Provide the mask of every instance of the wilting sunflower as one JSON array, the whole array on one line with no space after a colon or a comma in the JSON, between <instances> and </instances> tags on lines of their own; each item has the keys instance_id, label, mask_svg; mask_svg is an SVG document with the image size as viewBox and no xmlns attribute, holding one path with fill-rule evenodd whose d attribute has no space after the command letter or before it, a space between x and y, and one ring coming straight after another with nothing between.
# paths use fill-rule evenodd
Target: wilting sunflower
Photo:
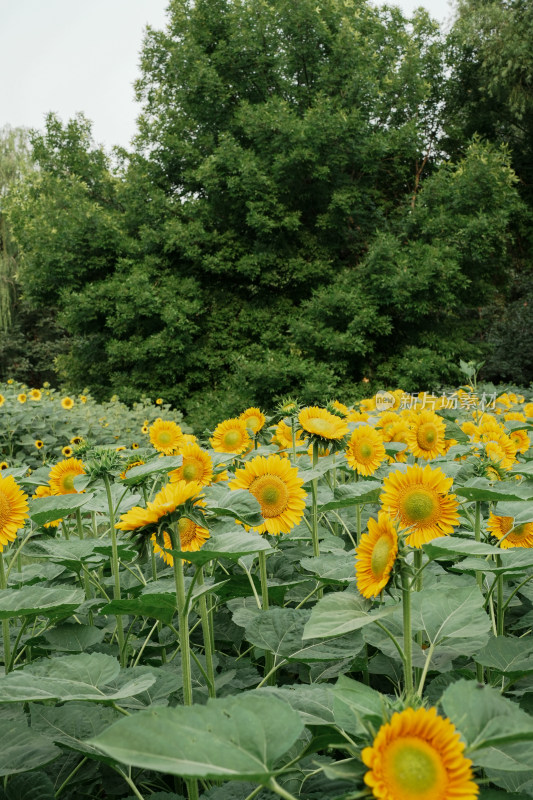
<instances>
[{"instance_id":1,"label":"wilting sunflower","mask_svg":"<svg viewBox=\"0 0 533 800\"><path fill-rule=\"evenodd\" d=\"M423 410L417 414L407 435L407 443L409 448L415 457L421 458L427 460L433 459L444 453L445 429L445 424L441 417L429 410Z\"/></svg>"},{"instance_id":2,"label":"wilting sunflower","mask_svg":"<svg viewBox=\"0 0 533 800\"><path fill-rule=\"evenodd\" d=\"M166 455L170 455L179 449L183 443L183 433L181 428L173 421L164 421L159 419L149 428L150 441L156 450Z\"/></svg>"},{"instance_id":3,"label":"wilting sunflower","mask_svg":"<svg viewBox=\"0 0 533 800\"><path fill-rule=\"evenodd\" d=\"M31 389L29 395L30 399L34 401L40 401L42 398L42 393L40 390L36 389Z\"/></svg>"},{"instance_id":4,"label":"wilting sunflower","mask_svg":"<svg viewBox=\"0 0 533 800\"><path fill-rule=\"evenodd\" d=\"M78 475L86 474L81 460L70 458L59 462L50 470L49 477L49 482L53 495L61 495L78 493L74 486L74 478Z\"/></svg>"},{"instance_id":5,"label":"wilting sunflower","mask_svg":"<svg viewBox=\"0 0 533 800\"><path fill-rule=\"evenodd\" d=\"M386 454L381 433L368 425L363 425L354 429L348 442L347 448L345 452L346 458L350 467L362 476L368 476L373 475L387 455Z\"/></svg>"},{"instance_id":6,"label":"wilting sunflower","mask_svg":"<svg viewBox=\"0 0 533 800\"><path fill-rule=\"evenodd\" d=\"M35 440L34 445L37 449L42 449L44 446L44 442L41 440Z\"/></svg>"},{"instance_id":7,"label":"wilting sunflower","mask_svg":"<svg viewBox=\"0 0 533 800\"><path fill-rule=\"evenodd\" d=\"M246 427L251 435L257 434L263 427L266 421L265 415L261 412L259 408L254 407L250 407L240 414L239 418L245 422Z\"/></svg>"},{"instance_id":8,"label":"wilting sunflower","mask_svg":"<svg viewBox=\"0 0 533 800\"><path fill-rule=\"evenodd\" d=\"M494 515L491 511L487 525L487 529L497 538L501 541L499 546L503 549L518 547L533 548L533 522L516 525L510 534L509 532L513 528L514 518L507 516L500 516Z\"/></svg>"},{"instance_id":9,"label":"wilting sunflower","mask_svg":"<svg viewBox=\"0 0 533 800\"><path fill-rule=\"evenodd\" d=\"M341 440L348 432L348 426L346 421L322 408L315 406L313 407L307 407L301 410L298 417L299 423L304 432L321 438L324 440Z\"/></svg>"},{"instance_id":10,"label":"wilting sunflower","mask_svg":"<svg viewBox=\"0 0 533 800\"><path fill-rule=\"evenodd\" d=\"M365 783L370 787L375 798L382 800L475 800L480 792L473 780L472 762L464 756L465 745L460 741L460 735L451 721L438 715L436 708L408 708L404 711L393 713L391 721L381 726L371 747L364 748L361 754L362 761L369 769L364 778Z\"/></svg>"},{"instance_id":11,"label":"wilting sunflower","mask_svg":"<svg viewBox=\"0 0 533 800\"><path fill-rule=\"evenodd\" d=\"M356 551L356 568L357 586L360 592L365 598L376 597L385 587L389 581L392 570L398 551L398 538L396 528L389 515L380 510L377 521L372 518L368 519L368 532L362 536Z\"/></svg>"},{"instance_id":12,"label":"wilting sunflower","mask_svg":"<svg viewBox=\"0 0 533 800\"><path fill-rule=\"evenodd\" d=\"M74 401L71 397L67 396L68 397L64 397L61 401L61 405L63 409L69 410L72 409L74 405Z\"/></svg>"},{"instance_id":13,"label":"wilting sunflower","mask_svg":"<svg viewBox=\"0 0 533 800\"><path fill-rule=\"evenodd\" d=\"M250 449L252 444L245 421L238 418L230 418L218 424L213 433L210 443L213 449L217 452L230 453L238 455Z\"/></svg>"},{"instance_id":14,"label":"wilting sunflower","mask_svg":"<svg viewBox=\"0 0 533 800\"><path fill-rule=\"evenodd\" d=\"M453 478L447 478L440 468L432 469L429 465L423 466L415 465L406 467L406 472L394 472L385 478L383 482L384 493L379 497L383 505L383 510L388 512L393 519L397 519L401 528L411 528L405 542L411 546L419 547L433 539L453 532L453 526L459 525L458 505L455 494L447 494L453 482Z\"/></svg>"},{"instance_id":15,"label":"wilting sunflower","mask_svg":"<svg viewBox=\"0 0 533 800\"><path fill-rule=\"evenodd\" d=\"M178 522L178 528L180 539L180 550L187 552L195 552L201 549L206 540L210 537L209 531L185 517L181 517ZM163 535L164 547L161 547L157 542L155 533L151 535L151 540L155 554L163 558L165 562L168 566L173 566L174 562L172 554L164 551L172 549L172 543L170 535L164 530Z\"/></svg>"},{"instance_id":16,"label":"wilting sunflower","mask_svg":"<svg viewBox=\"0 0 533 800\"><path fill-rule=\"evenodd\" d=\"M28 517L28 505L27 501L28 497L19 486L11 475L0 479L0 552L11 542L15 540L17 531L23 527L25 521Z\"/></svg>"},{"instance_id":17,"label":"wilting sunflower","mask_svg":"<svg viewBox=\"0 0 533 800\"><path fill-rule=\"evenodd\" d=\"M39 498L48 497L52 495L51 489L49 485L40 485L36 487L33 498ZM44 524L44 528L57 528L62 521L61 517L60 519L54 520Z\"/></svg>"},{"instance_id":18,"label":"wilting sunflower","mask_svg":"<svg viewBox=\"0 0 533 800\"><path fill-rule=\"evenodd\" d=\"M149 501L146 508L136 506L121 516L120 521L114 526L119 529L131 531L157 523L164 517L174 512L181 505L192 499L197 499L203 487L198 482L192 481L188 483L182 480L175 483L170 483L164 486L156 495L153 501Z\"/></svg>"},{"instance_id":19,"label":"wilting sunflower","mask_svg":"<svg viewBox=\"0 0 533 800\"><path fill-rule=\"evenodd\" d=\"M236 470L235 479L229 485L230 489L247 489L258 501L261 507L261 512L265 522L256 529L260 532L277 535L288 532L300 522L304 514L306 493L302 488L303 480L299 478L297 468L291 466L290 461L278 455L272 455L268 457L257 456L249 461L243 469Z\"/></svg>"},{"instance_id":20,"label":"wilting sunflower","mask_svg":"<svg viewBox=\"0 0 533 800\"><path fill-rule=\"evenodd\" d=\"M188 443L181 448L180 453L183 458L182 465L169 473L169 478L171 483L183 480L187 482L194 481L199 482L202 486L206 486L211 482L213 474L213 463L209 453L201 448L195 443Z\"/></svg>"}]
</instances>

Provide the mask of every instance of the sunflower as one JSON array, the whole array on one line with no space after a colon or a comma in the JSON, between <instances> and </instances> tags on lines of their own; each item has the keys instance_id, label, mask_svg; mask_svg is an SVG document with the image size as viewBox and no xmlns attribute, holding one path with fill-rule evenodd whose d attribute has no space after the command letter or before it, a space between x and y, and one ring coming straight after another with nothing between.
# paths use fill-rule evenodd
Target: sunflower
<instances>
[{"instance_id":1,"label":"sunflower","mask_svg":"<svg viewBox=\"0 0 533 800\"><path fill-rule=\"evenodd\" d=\"M393 428L390 441L393 442L407 444L407 437L410 429L404 419L399 419ZM395 455L395 457L389 459L392 463L397 462L407 462L408 448L407 446L402 450L398 450Z\"/></svg>"},{"instance_id":2,"label":"sunflower","mask_svg":"<svg viewBox=\"0 0 533 800\"><path fill-rule=\"evenodd\" d=\"M369 414L364 411L359 411L352 409L350 409L347 414L346 421L352 422L356 422L367 421L369 418Z\"/></svg>"},{"instance_id":3,"label":"sunflower","mask_svg":"<svg viewBox=\"0 0 533 800\"><path fill-rule=\"evenodd\" d=\"M70 458L73 454L73 448L69 445L63 447L61 451L63 456L66 458Z\"/></svg>"},{"instance_id":4,"label":"sunflower","mask_svg":"<svg viewBox=\"0 0 533 800\"><path fill-rule=\"evenodd\" d=\"M476 800L480 788L473 782L472 762L464 756L465 745L460 741L460 735L451 721L438 715L435 707L427 709L421 708L416 710L409 708L393 714L390 721L381 726L371 746L363 749L361 755L362 761L369 769L364 778L365 783L370 787L375 798L382 800Z\"/></svg>"},{"instance_id":5,"label":"sunflower","mask_svg":"<svg viewBox=\"0 0 533 800\"><path fill-rule=\"evenodd\" d=\"M210 535L208 530L198 525L183 515L178 522L178 530L180 538L180 549L185 552L194 552L200 550L203 545ZM173 555L164 551L172 549L172 543L170 535L164 530L163 535L164 544L162 548L157 542L155 533L151 535L151 540L155 554L163 558L166 564L172 567L174 563Z\"/></svg>"},{"instance_id":6,"label":"sunflower","mask_svg":"<svg viewBox=\"0 0 533 800\"><path fill-rule=\"evenodd\" d=\"M516 460L517 449L514 442L506 434L498 436L497 440L491 440L486 445L486 452L491 461L496 462L501 467L506 470L512 467Z\"/></svg>"},{"instance_id":7,"label":"sunflower","mask_svg":"<svg viewBox=\"0 0 533 800\"><path fill-rule=\"evenodd\" d=\"M83 442L83 437L76 435L70 439L70 444L77 446Z\"/></svg>"},{"instance_id":8,"label":"sunflower","mask_svg":"<svg viewBox=\"0 0 533 800\"><path fill-rule=\"evenodd\" d=\"M36 487L34 495L31 497L36 498L50 497L53 494L49 485L40 485ZM58 519L44 524L44 528L57 528L63 519Z\"/></svg>"},{"instance_id":9,"label":"sunflower","mask_svg":"<svg viewBox=\"0 0 533 800\"><path fill-rule=\"evenodd\" d=\"M264 426L266 421L265 415L261 412L259 408L254 407L250 407L240 414L239 419L243 420L249 433L253 435L257 434Z\"/></svg>"},{"instance_id":10,"label":"sunflower","mask_svg":"<svg viewBox=\"0 0 533 800\"><path fill-rule=\"evenodd\" d=\"M68 397L64 397L61 401L61 404L62 408L68 410L72 409L74 405L74 401L71 397L67 396Z\"/></svg>"},{"instance_id":11,"label":"sunflower","mask_svg":"<svg viewBox=\"0 0 533 800\"><path fill-rule=\"evenodd\" d=\"M61 495L78 493L74 486L74 478L78 475L86 474L81 460L70 458L59 462L50 470L49 477L49 482L53 495Z\"/></svg>"},{"instance_id":12,"label":"sunflower","mask_svg":"<svg viewBox=\"0 0 533 800\"><path fill-rule=\"evenodd\" d=\"M125 478L128 471L134 467L144 465L145 462L142 460L135 460L137 461L133 461L127 465L120 475L120 478L123 479Z\"/></svg>"},{"instance_id":13,"label":"sunflower","mask_svg":"<svg viewBox=\"0 0 533 800\"><path fill-rule=\"evenodd\" d=\"M445 429L445 424L441 418L432 411L428 411L422 410L416 417L410 430L407 436L407 444L414 456L427 460L433 459L444 453Z\"/></svg>"},{"instance_id":14,"label":"sunflower","mask_svg":"<svg viewBox=\"0 0 533 800\"><path fill-rule=\"evenodd\" d=\"M210 484L213 476L213 463L209 454L195 443L188 443L179 451L183 458L182 465L177 469L170 472L169 477L171 484L184 479L185 482L195 481L199 483L203 486Z\"/></svg>"},{"instance_id":15,"label":"sunflower","mask_svg":"<svg viewBox=\"0 0 533 800\"><path fill-rule=\"evenodd\" d=\"M381 433L370 426L366 425L362 425L354 429L348 443L345 453L348 463L352 469L362 476L368 476L373 475L387 455L386 454Z\"/></svg>"},{"instance_id":16,"label":"sunflower","mask_svg":"<svg viewBox=\"0 0 533 800\"><path fill-rule=\"evenodd\" d=\"M400 420L399 416L393 411L386 411L380 414L379 420L376 424L376 427L381 429L383 441L391 441L391 436L395 426Z\"/></svg>"},{"instance_id":17,"label":"sunflower","mask_svg":"<svg viewBox=\"0 0 533 800\"><path fill-rule=\"evenodd\" d=\"M36 401L40 401L42 398L42 393L40 390L36 389L31 389L30 393L29 394L31 400Z\"/></svg>"},{"instance_id":18,"label":"sunflower","mask_svg":"<svg viewBox=\"0 0 533 800\"><path fill-rule=\"evenodd\" d=\"M341 440L348 432L348 426L346 421L322 408L315 406L302 409L298 417L300 425L304 432L308 433L326 440Z\"/></svg>"},{"instance_id":19,"label":"sunflower","mask_svg":"<svg viewBox=\"0 0 533 800\"><path fill-rule=\"evenodd\" d=\"M164 401L163 400L162 398L157 398L155 401L156 404L158 405L162 405Z\"/></svg>"},{"instance_id":20,"label":"sunflower","mask_svg":"<svg viewBox=\"0 0 533 800\"><path fill-rule=\"evenodd\" d=\"M508 412L503 415L505 421L518 421L525 422L527 417L521 412L516 411L514 412Z\"/></svg>"},{"instance_id":21,"label":"sunflower","mask_svg":"<svg viewBox=\"0 0 533 800\"><path fill-rule=\"evenodd\" d=\"M261 507L261 512L265 522L256 529L261 533L267 532L276 535L289 532L293 527L299 524L304 514L306 493L302 488L303 480L299 478L297 468L291 466L290 462L278 455L272 455L268 457L257 456L249 461L243 469L236 470L235 479L229 485L229 489L247 489L258 501Z\"/></svg>"},{"instance_id":22,"label":"sunflower","mask_svg":"<svg viewBox=\"0 0 533 800\"><path fill-rule=\"evenodd\" d=\"M80 395L79 398L80 402L84 404L87 402L87 397L84 395Z\"/></svg>"},{"instance_id":23,"label":"sunflower","mask_svg":"<svg viewBox=\"0 0 533 800\"><path fill-rule=\"evenodd\" d=\"M331 405L334 408L344 416L348 415L348 407L344 404L337 400L334 400Z\"/></svg>"},{"instance_id":24,"label":"sunflower","mask_svg":"<svg viewBox=\"0 0 533 800\"><path fill-rule=\"evenodd\" d=\"M9 466L8 462L4 461L0 462L0 470L5 470L9 468Z\"/></svg>"},{"instance_id":25,"label":"sunflower","mask_svg":"<svg viewBox=\"0 0 533 800\"><path fill-rule=\"evenodd\" d=\"M24 526L24 522L28 517L28 505L27 501L28 497L22 490L10 474L4 478L0 478L0 552L11 542L15 540L17 531Z\"/></svg>"},{"instance_id":26,"label":"sunflower","mask_svg":"<svg viewBox=\"0 0 533 800\"><path fill-rule=\"evenodd\" d=\"M500 540L500 547L503 549L518 547L533 548L533 522L519 524L513 528L514 518L507 516L498 516L490 512L487 528L494 536Z\"/></svg>"},{"instance_id":27,"label":"sunflower","mask_svg":"<svg viewBox=\"0 0 533 800\"><path fill-rule=\"evenodd\" d=\"M213 449L217 452L233 453L237 455L242 453L250 448L252 444L245 421L238 418L230 418L218 424L213 433L210 443Z\"/></svg>"},{"instance_id":28,"label":"sunflower","mask_svg":"<svg viewBox=\"0 0 533 800\"><path fill-rule=\"evenodd\" d=\"M41 440L35 440L34 445L37 449L42 449L43 446L44 448L44 442Z\"/></svg>"},{"instance_id":29,"label":"sunflower","mask_svg":"<svg viewBox=\"0 0 533 800\"><path fill-rule=\"evenodd\" d=\"M199 503L199 497L202 487L198 482L192 481L188 483L182 480L175 483L170 483L164 486L156 495L153 501L149 501L146 508L136 506L121 516L119 523L114 526L119 529L131 531L157 523L164 517L176 511L178 507L195 498Z\"/></svg>"},{"instance_id":30,"label":"sunflower","mask_svg":"<svg viewBox=\"0 0 533 800\"><path fill-rule=\"evenodd\" d=\"M5 400L5 398L1 393L0 395L0 407L4 404Z\"/></svg>"},{"instance_id":31,"label":"sunflower","mask_svg":"<svg viewBox=\"0 0 533 800\"><path fill-rule=\"evenodd\" d=\"M394 472L385 478L383 482L384 493L379 497L383 505L383 510L388 512L393 519L397 519L402 528L411 528L406 540L407 544L418 547L433 539L453 532L453 526L459 525L458 504L454 495L447 494L454 480L446 477L440 468L432 469L428 464L424 467L416 465L407 467L405 472Z\"/></svg>"},{"instance_id":32,"label":"sunflower","mask_svg":"<svg viewBox=\"0 0 533 800\"><path fill-rule=\"evenodd\" d=\"M470 420L467 420L460 426L462 431L469 436L478 434L478 429L474 422Z\"/></svg>"},{"instance_id":33,"label":"sunflower","mask_svg":"<svg viewBox=\"0 0 533 800\"><path fill-rule=\"evenodd\" d=\"M530 403L525 404L523 410L524 415L525 413L526 418L530 419L533 418L533 402L528 402Z\"/></svg>"},{"instance_id":34,"label":"sunflower","mask_svg":"<svg viewBox=\"0 0 533 800\"><path fill-rule=\"evenodd\" d=\"M170 455L179 449L183 443L183 433L180 427L173 421L164 421L159 419L149 428L150 437L150 441L156 450L166 455Z\"/></svg>"},{"instance_id":35,"label":"sunflower","mask_svg":"<svg viewBox=\"0 0 533 800\"><path fill-rule=\"evenodd\" d=\"M282 420L277 425L271 441L282 449L287 449L292 448L293 443L292 432L292 428ZM298 429L299 430L295 430L295 442L296 446L303 445L305 440L302 439L302 431Z\"/></svg>"},{"instance_id":36,"label":"sunflower","mask_svg":"<svg viewBox=\"0 0 533 800\"><path fill-rule=\"evenodd\" d=\"M374 597L380 594L389 581L392 570L398 551L398 538L396 528L388 514L380 510L377 521L371 518L368 521L368 533L363 535L356 551L356 566L357 586L361 594L366 598Z\"/></svg>"},{"instance_id":37,"label":"sunflower","mask_svg":"<svg viewBox=\"0 0 533 800\"><path fill-rule=\"evenodd\" d=\"M513 445L519 453L524 453L528 450L531 445L529 436L526 430L520 429L522 430L516 430L510 433L509 438Z\"/></svg>"},{"instance_id":38,"label":"sunflower","mask_svg":"<svg viewBox=\"0 0 533 800\"><path fill-rule=\"evenodd\" d=\"M18 402L22 404L26 403L27 399L27 395L24 393L20 393L17 397Z\"/></svg>"}]
</instances>

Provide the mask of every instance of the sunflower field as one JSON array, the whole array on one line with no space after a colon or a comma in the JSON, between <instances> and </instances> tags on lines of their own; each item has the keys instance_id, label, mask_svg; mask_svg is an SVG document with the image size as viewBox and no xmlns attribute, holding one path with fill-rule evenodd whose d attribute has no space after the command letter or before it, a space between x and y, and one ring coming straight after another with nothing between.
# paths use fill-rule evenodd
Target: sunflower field
<instances>
[{"instance_id":1,"label":"sunflower field","mask_svg":"<svg viewBox=\"0 0 533 800\"><path fill-rule=\"evenodd\" d=\"M104 412L92 402L11 384L3 390L0 490L0 616L2 620L0 694L0 800L106 798L121 800L371 800L526 800L533 792L533 400L510 391L489 396L470 385L441 396L382 391L350 408L339 401L304 407L289 397L268 415L256 407L221 422L203 438L192 435L167 405L144 402L128 414L114 400Z\"/></svg>"}]
</instances>

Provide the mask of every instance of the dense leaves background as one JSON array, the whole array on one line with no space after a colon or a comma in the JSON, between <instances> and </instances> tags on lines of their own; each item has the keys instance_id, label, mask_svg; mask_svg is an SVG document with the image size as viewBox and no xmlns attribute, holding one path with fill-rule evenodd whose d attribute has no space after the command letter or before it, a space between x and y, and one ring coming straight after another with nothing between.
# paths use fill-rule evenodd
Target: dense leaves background
<instances>
[{"instance_id":1,"label":"dense leaves background","mask_svg":"<svg viewBox=\"0 0 533 800\"><path fill-rule=\"evenodd\" d=\"M397 8L379 8L351 0L246 2L235 0L172 0L165 31L148 30L143 46L137 93L143 109L131 152L117 151L112 159L92 142L90 123L81 116L64 124L51 114L42 133L34 133L22 180L13 175L1 184L2 244L17 264L10 274L11 316L2 315L1 376L39 381L54 358L57 376L72 392L88 385L100 400L116 392L129 402L154 389L183 411L194 426L209 424L246 405L271 403L274 397L293 391L309 402L336 393L350 400L360 395L364 376L376 387L397 384L410 391L455 381L458 360L487 358L486 377L526 384L533 379L531 358L532 318L527 299L531 283L531 183L532 25L530 8L523 0L461 3L455 24L446 38L422 9L408 21ZM516 349L516 329L523 336L524 348Z\"/></svg>"}]
</instances>

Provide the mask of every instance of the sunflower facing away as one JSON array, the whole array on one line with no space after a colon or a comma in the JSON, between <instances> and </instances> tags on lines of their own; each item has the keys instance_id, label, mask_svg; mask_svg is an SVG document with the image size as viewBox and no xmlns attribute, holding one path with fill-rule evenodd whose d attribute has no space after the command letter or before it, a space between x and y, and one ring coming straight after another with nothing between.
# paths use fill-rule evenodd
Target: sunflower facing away
<instances>
[{"instance_id":1,"label":"sunflower facing away","mask_svg":"<svg viewBox=\"0 0 533 800\"><path fill-rule=\"evenodd\" d=\"M257 434L263 427L266 421L265 415L261 412L259 408L254 407L250 407L240 414L239 418L245 422L246 427L251 435Z\"/></svg>"},{"instance_id":2,"label":"sunflower facing away","mask_svg":"<svg viewBox=\"0 0 533 800\"><path fill-rule=\"evenodd\" d=\"M181 517L178 522L178 529L180 538L181 550L187 552L194 552L200 550L203 545L210 535L208 530L198 525L191 520L185 517ZM170 535L164 530L163 535L164 546L162 547L158 544L155 533L151 535L151 540L155 554L160 556L168 566L173 566L174 562L172 554L164 551L172 549L172 544Z\"/></svg>"},{"instance_id":3,"label":"sunflower facing away","mask_svg":"<svg viewBox=\"0 0 533 800\"><path fill-rule=\"evenodd\" d=\"M364 778L365 783L370 787L375 798L382 800L475 800L480 790L473 780L472 762L464 756L465 745L460 741L460 735L451 721L438 715L436 708L408 709L394 713L390 721L381 726L371 747L364 748L361 754L362 761L369 769Z\"/></svg>"},{"instance_id":4,"label":"sunflower facing away","mask_svg":"<svg viewBox=\"0 0 533 800\"><path fill-rule=\"evenodd\" d=\"M154 448L158 451L166 455L170 455L179 449L183 443L183 433L181 428L173 421L165 421L158 418L149 429L150 441Z\"/></svg>"},{"instance_id":5,"label":"sunflower facing away","mask_svg":"<svg viewBox=\"0 0 533 800\"><path fill-rule=\"evenodd\" d=\"M305 433L312 434L326 440L341 440L348 432L348 426L345 420L335 415L320 407L315 406L302 409L298 416L299 424Z\"/></svg>"},{"instance_id":6,"label":"sunflower facing away","mask_svg":"<svg viewBox=\"0 0 533 800\"><path fill-rule=\"evenodd\" d=\"M156 495L153 501L149 501L146 508L136 506L121 516L120 520L114 527L123 530L132 531L150 525L157 524L163 517L174 512L181 505L192 499L197 499L202 489L202 485L195 481L187 482L182 480L175 483L170 483L164 486Z\"/></svg>"},{"instance_id":7,"label":"sunflower facing away","mask_svg":"<svg viewBox=\"0 0 533 800\"><path fill-rule=\"evenodd\" d=\"M381 433L368 425L363 425L354 429L350 438L345 453L349 466L360 475L365 476L373 475L387 455L386 454Z\"/></svg>"},{"instance_id":8,"label":"sunflower facing away","mask_svg":"<svg viewBox=\"0 0 533 800\"><path fill-rule=\"evenodd\" d=\"M396 529L389 515L380 510L377 521L371 518L368 522L368 533L364 534L356 551L356 574L358 591L366 598L375 597L383 590L389 581L398 550L398 538Z\"/></svg>"},{"instance_id":9,"label":"sunflower facing away","mask_svg":"<svg viewBox=\"0 0 533 800\"><path fill-rule=\"evenodd\" d=\"M188 443L181 448L180 453L183 458L182 465L169 473L169 477L171 484L184 479L185 482L196 481L203 486L207 486L211 482L213 474L213 465L212 460L209 454L195 443Z\"/></svg>"},{"instance_id":10,"label":"sunflower facing away","mask_svg":"<svg viewBox=\"0 0 533 800\"><path fill-rule=\"evenodd\" d=\"M11 475L0 479L0 552L11 542L15 540L17 531L23 527L25 521L28 517L28 505L27 501L28 497L19 486Z\"/></svg>"},{"instance_id":11,"label":"sunflower facing away","mask_svg":"<svg viewBox=\"0 0 533 800\"><path fill-rule=\"evenodd\" d=\"M59 462L50 470L49 477L49 482L51 489L53 495L61 495L78 493L74 486L74 478L78 475L86 474L81 460L70 458Z\"/></svg>"},{"instance_id":12,"label":"sunflower facing away","mask_svg":"<svg viewBox=\"0 0 533 800\"><path fill-rule=\"evenodd\" d=\"M278 455L272 455L268 457L258 456L250 460L243 469L236 470L235 479L229 485L230 489L247 489L260 503L262 515L265 521L257 530L261 533L268 533L276 535L288 532L300 522L304 514L306 493L302 488L303 480L298 477L297 467L292 467L290 461Z\"/></svg>"},{"instance_id":13,"label":"sunflower facing away","mask_svg":"<svg viewBox=\"0 0 533 800\"><path fill-rule=\"evenodd\" d=\"M533 522L520 524L514 527L511 533L508 532L513 528L514 518L509 516L496 516L491 511L487 525L488 531L501 541L499 546L503 549L518 547L533 548Z\"/></svg>"},{"instance_id":14,"label":"sunflower facing away","mask_svg":"<svg viewBox=\"0 0 533 800\"><path fill-rule=\"evenodd\" d=\"M447 494L453 482L453 478L447 478L440 468L433 469L428 464L424 467L416 465L407 467L405 472L394 472L385 478L383 482L384 492L380 496L384 511L388 512L393 519L397 519L401 528L411 528L405 542L413 547L419 547L433 539L453 532L453 526L459 525L458 505L455 495Z\"/></svg>"},{"instance_id":15,"label":"sunflower facing away","mask_svg":"<svg viewBox=\"0 0 533 800\"><path fill-rule=\"evenodd\" d=\"M423 410L414 417L406 438L408 446L415 457L421 458L427 460L433 459L444 453L445 429L445 424L440 416L429 410Z\"/></svg>"},{"instance_id":16,"label":"sunflower facing away","mask_svg":"<svg viewBox=\"0 0 533 800\"><path fill-rule=\"evenodd\" d=\"M252 443L244 420L237 418L230 418L222 422L217 425L210 440L210 443L214 451L225 453L240 454L250 449Z\"/></svg>"}]
</instances>

